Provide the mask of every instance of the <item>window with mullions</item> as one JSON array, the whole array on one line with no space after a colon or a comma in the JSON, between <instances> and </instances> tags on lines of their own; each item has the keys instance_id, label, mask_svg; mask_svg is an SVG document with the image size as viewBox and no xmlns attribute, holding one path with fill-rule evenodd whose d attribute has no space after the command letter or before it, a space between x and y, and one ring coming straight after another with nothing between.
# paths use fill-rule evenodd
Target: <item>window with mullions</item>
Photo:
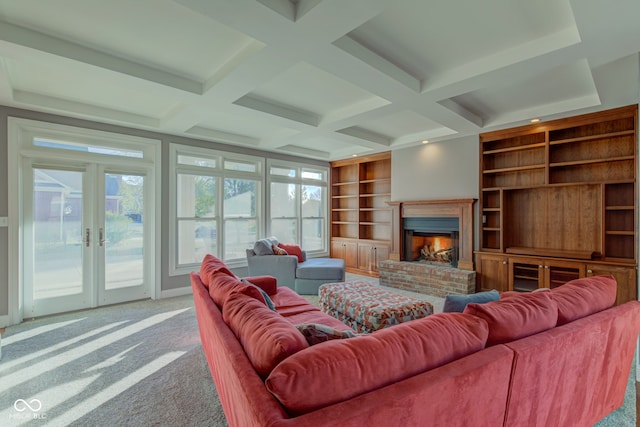
<instances>
[{"instance_id":1,"label":"window with mullions","mask_svg":"<svg viewBox=\"0 0 640 427\"><path fill-rule=\"evenodd\" d=\"M171 144L172 179L171 184L172 227L171 234L171 273L181 274L197 268L206 254L210 253L228 262L244 260L246 248L251 247L258 238L260 219L260 193L262 178L261 174L263 159L255 157Z\"/></svg>"},{"instance_id":2,"label":"window with mullions","mask_svg":"<svg viewBox=\"0 0 640 427\"><path fill-rule=\"evenodd\" d=\"M300 244L308 252L326 252L328 247L327 222L327 191L328 169L316 166L294 165L272 161L269 165L269 233L283 242Z\"/></svg>"}]
</instances>

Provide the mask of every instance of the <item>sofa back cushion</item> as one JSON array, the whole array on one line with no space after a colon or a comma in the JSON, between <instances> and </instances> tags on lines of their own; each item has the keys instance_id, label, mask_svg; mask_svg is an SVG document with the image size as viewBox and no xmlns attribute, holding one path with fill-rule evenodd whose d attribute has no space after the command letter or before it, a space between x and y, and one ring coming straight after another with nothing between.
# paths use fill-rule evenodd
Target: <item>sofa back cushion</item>
<instances>
[{"instance_id":1,"label":"sofa back cushion","mask_svg":"<svg viewBox=\"0 0 640 427\"><path fill-rule=\"evenodd\" d=\"M562 325L611 307L615 304L617 292L617 282L613 276L596 276L577 279L551 290L551 294L558 307L558 319L557 324Z\"/></svg>"},{"instance_id":2,"label":"sofa back cushion","mask_svg":"<svg viewBox=\"0 0 640 427\"><path fill-rule=\"evenodd\" d=\"M509 342L547 330L556 326L558 314L557 304L553 300L550 292L533 292L528 294L524 294L482 304L471 303L466 306L463 312L482 318L488 323L489 331L487 346Z\"/></svg>"},{"instance_id":3,"label":"sofa back cushion","mask_svg":"<svg viewBox=\"0 0 640 427\"><path fill-rule=\"evenodd\" d=\"M261 292L256 286L243 283L241 280L234 276L229 276L225 274L218 273L210 276L209 294L212 299L218 306L222 308L229 296L233 293L240 292L255 299L260 302L266 307L266 302Z\"/></svg>"},{"instance_id":4,"label":"sofa back cushion","mask_svg":"<svg viewBox=\"0 0 640 427\"><path fill-rule=\"evenodd\" d=\"M305 338L297 328L276 312L269 309L262 303L251 297L239 292L233 292L227 299L222 310L224 320L239 340L253 366L260 376L264 378L272 371L275 366L288 357L309 346Z\"/></svg>"},{"instance_id":5,"label":"sofa back cushion","mask_svg":"<svg viewBox=\"0 0 640 427\"><path fill-rule=\"evenodd\" d=\"M460 313L441 313L379 330L371 334L343 340L333 340L312 346L291 356L275 367L266 381L267 388L292 415L306 413L374 390L448 363L484 348L488 333L486 322L478 318Z\"/></svg>"},{"instance_id":6,"label":"sofa back cushion","mask_svg":"<svg viewBox=\"0 0 640 427\"><path fill-rule=\"evenodd\" d=\"M210 282L214 276L219 273L233 277L236 277L227 267L221 260L210 254L206 254L201 264L200 271L200 277L203 284L208 288Z\"/></svg>"}]
</instances>

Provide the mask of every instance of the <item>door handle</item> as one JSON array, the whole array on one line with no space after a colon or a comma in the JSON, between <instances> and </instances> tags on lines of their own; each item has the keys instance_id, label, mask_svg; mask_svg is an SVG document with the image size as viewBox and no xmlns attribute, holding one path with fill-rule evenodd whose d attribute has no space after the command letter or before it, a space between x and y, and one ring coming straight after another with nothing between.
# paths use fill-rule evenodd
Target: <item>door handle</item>
<instances>
[{"instance_id":1,"label":"door handle","mask_svg":"<svg viewBox=\"0 0 640 427\"><path fill-rule=\"evenodd\" d=\"M90 247L90 228L86 228L85 233L85 240L84 240L86 247Z\"/></svg>"},{"instance_id":2,"label":"door handle","mask_svg":"<svg viewBox=\"0 0 640 427\"><path fill-rule=\"evenodd\" d=\"M104 236L104 230L103 228L99 228L99 244L101 247L104 246L105 241Z\"/></svg>"}]
</instances>

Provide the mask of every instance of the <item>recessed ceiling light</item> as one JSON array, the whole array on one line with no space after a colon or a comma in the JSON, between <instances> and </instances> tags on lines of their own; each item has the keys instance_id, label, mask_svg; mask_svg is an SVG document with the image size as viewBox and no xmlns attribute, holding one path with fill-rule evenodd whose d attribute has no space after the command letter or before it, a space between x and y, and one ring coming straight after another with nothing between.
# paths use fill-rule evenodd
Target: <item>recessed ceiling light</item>
<instances>
[{"instance_id":1,"label":"recessed ceiling light","mask_svg":"<svg viewBox=\"0 0 640 427\"><path fill-rule=\"evenodd\" d=\"M352 154L352 157L357 157L357 154Z\"/></svg>"},{"instance_id":2,"label":"recessed ceiling light","mask_svg":"<svg viewBox=\"0 0 640 427\"><path fill-rule=\"evenodd\" d=\"M535 118L530 120L531 122L532 123L536 123L540 122L540 118Z\"/></svg>"},{"instance_id":3,"label":"recessed ceiling light","mask_svg":"<svg viewBox=\"0 0 640 427\"><path fill-rule=\"evenodd\" d=\"M422 144L426 144L429 143L429 140L424 140L423 139Z\"/></svg>"}]
</instances>

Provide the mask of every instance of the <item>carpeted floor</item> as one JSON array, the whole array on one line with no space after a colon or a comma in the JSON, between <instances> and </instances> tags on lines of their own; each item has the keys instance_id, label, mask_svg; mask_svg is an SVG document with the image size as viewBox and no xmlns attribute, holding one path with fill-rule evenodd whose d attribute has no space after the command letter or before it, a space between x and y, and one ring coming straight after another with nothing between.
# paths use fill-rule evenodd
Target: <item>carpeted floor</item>
<instances>
[{"instance_id":1,"label":"carpeted floor","mask_svg":"<svg viewBox=\"0 0 640 427\"><path fill-rule=\"evenodd\" d=\"M227 426L225 421L200 343L191 295L163 300L137 302L37 319L7 328L2 340L2 358L0 362L0 426L34 425L69 426ZM631 376L624 406L599 423L599 427L614 427L635 426L635 368ZM422 295L433 304L436 312L441 311L442 299ZM309 301L317 303L317 297L310 296Z\"/></svg>"}]
</instances>

